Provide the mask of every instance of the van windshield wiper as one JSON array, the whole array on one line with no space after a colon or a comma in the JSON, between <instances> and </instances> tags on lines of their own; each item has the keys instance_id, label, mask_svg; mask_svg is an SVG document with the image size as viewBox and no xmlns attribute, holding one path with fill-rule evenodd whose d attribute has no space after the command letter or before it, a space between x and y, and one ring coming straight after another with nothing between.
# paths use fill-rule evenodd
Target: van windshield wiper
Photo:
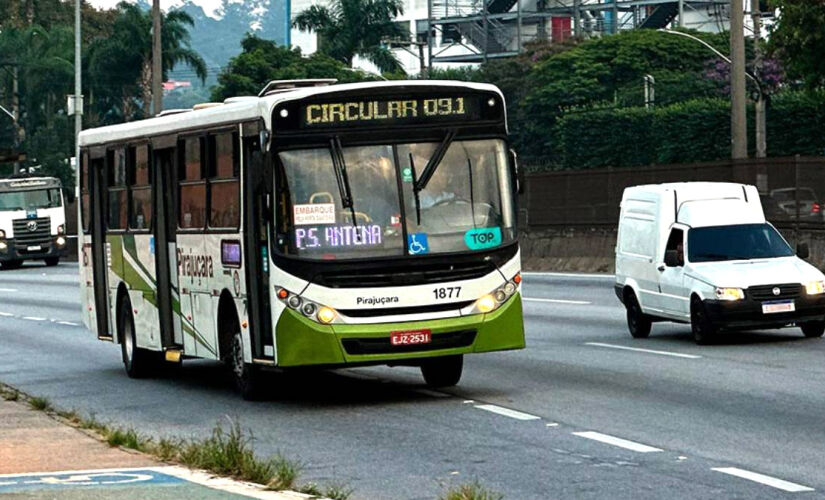
<instances>
[{"instance_id":1,"label":"van windshield wiper","mask_svg":"<svg viewBox=\"0 0 825 500\"><path fill-rule=\"evenodd\" d=\"M414 191L417 193L426 188L436 169L439 165L452 142L456 134L455 130L449 130L439 146L430 158L421 175L415 182L414 187Z\"/></svg>"},{"instance_id":2,"label":"van windshield wiper","mask_svg":"<svg viewBox=\"0 0 825 500\"><path fill-rule=\"evenodd\" d=\"M357 227L356 215L349 182L340 138L336 136L330 142L331 153L341 200L342 204L342 208L349 208L351 213L353 227Z\"/></svg>"}]
</instances>

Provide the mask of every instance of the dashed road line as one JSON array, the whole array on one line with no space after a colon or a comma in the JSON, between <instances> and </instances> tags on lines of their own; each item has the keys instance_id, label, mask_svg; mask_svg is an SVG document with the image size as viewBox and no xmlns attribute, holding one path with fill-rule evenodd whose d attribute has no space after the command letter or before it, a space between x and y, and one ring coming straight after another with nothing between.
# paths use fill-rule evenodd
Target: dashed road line
<instances>
[{"instance_id":1,"label":"dashed road line","mask_svg":"<svg viewBox=\"0 0 825 500\"><path fill-rule=\"evenodd\" d=\"M769 476L741 469L733 467L725 467L721 468L714 468L711 470L730 475L755 482L788 492L794 493L799 492L810 492L815 490L809 487L783 480Z\"/></svg>"},{"instance_id":2,"label":"dashed road line","mask_svg":"<svg viewBox=\"0 0 825 500\"><path fill-rule=\"evenodd\" d=\"M0 288L0 292L6 292L11 293L16 292L19 290L8 288Z\"/></svg>"},{"instance_id":3,"label":"dashed road line","mask_svg":"<svg viewBox=\"0 0 825 500\"><path fill-rule=\"evenodd\" d=\"M0 312L0 316L5 317L14 317L14 314L5 312Z\"/></svg>"},{"instance_id":4,"label":"dashed road line","mask_svg":"<svg viewBox=\"0 0 825 500\"><path fill-rule=\"evenodd\" d=\"M699 359L703 356L672 352L639 348L610 344L594 342L587 342L583 345L624 350L652 354L675 357L689 359Z\"/></svg>"},{"instance_id":5,"label":"dashed road line","mask_svg":"<svg viewBox=\"0 0 825 500\"><path fill-rule=\"evenodd\" d=\"M36 317L27 316L23 316L21 319L33 321L46 321L46 318Z\"/></svg>"},{"instance_id":6,"label":"dashed road line","mask_svg":"<svg viewBox=\"0 0 825 500\"><path fill-rule=\"evenodd\" d=\"M573 435L580 437L597 441L633 451L643 453L660 452L664 450L657 448L601 433L592 431L587 431L585 432L574 432Z\"/></svg>"},{"instance_id":7,"label":"dashed road line","mask_svg":"<svg viewBox=\"0 0 825 500\"><path fill-rule=\"evenodd\" d=\"M80 326L80 324L78 323L66 321L57 321L56 323L61 325L72 326Z\"/></svg>"},{"instance_id":8,"label":"dashed road line","mask_svg":"<svg viewBox=\"0 0 825 500\"><path fill-rule=\"evenodd\" d=\"M529 302L555 303L559 304L576 305L589 305L592 303L588 301L573 300L559 299L531 298L525 297L522 300Z\"/></svg>"},{"instance_id":9,"label":"dashed road line","mask_svg":"<svg viewBox=\"0 0 825 500\"><path fill-rule=\"evenodd\" d=\"M497 414L524 421L535 420L539 420L540 417L491 404L486 404L482 405L475 405L476 408L491 412Z\"/></svg>"},{"instance_id":10,"label":"dashed road line","mask_svg":"<svg viewBox=\"0 0 825 500\"><path fill-rule=\"evenodd\" d=\"M559 277L582 278L614 279L616 275L608 274L584 273L572 273L550 272L522 272L521 274L524 276L544 276Z\"/></svg>"}]
</instances>

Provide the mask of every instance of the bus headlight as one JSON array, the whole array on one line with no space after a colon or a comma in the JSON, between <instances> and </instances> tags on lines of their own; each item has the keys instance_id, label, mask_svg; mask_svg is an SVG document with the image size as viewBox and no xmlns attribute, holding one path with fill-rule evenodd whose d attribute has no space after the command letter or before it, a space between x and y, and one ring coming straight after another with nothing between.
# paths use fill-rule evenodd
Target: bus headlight
<instances>
[{"instance_id":1,"label":"bus headlight","mask_svg":"<svg viewBox=\"0 0 825 500\"><path fill-rule=\"evenodd\" d=\"M66 243L66 241L64 237L60 236L56 238L56 242L59 247L61 247L65 245Z\"/></svg>"},{"instance_id":2,"label":"bus headlight","mask_svg":"<svg viewBox=\"0 0 825 500\"><path fill-rule=\"evenodd\" d=\"M825 281L814 281L806 283L806 289L808 295L817 295L825 293Z\"/></svg>"},{"instance_id":3,"label":"bus headlight","mask_svg":"<svg viewBox=\"0 0 825 500\"><path fill-rule=\"evenodd\" d=\"M336 311L329 307L324 306L318 310L317 317L318 321L324 324L328 324L332 323L335 319L337 315Z\"/></svg>"},{"instance_id":4,"label":"bus headlight","mask_svg":"<svg viewBox=\"0 0 825 500\"><path fill-rule=\"evenodd\" d=\"M728 301L733 301L742 300L745 298L743 290L740 288L716 288L715 291L716 298L719 300Z\"/></svg>"},{"instance_id":5,"label":"bus headlight","mask_svg":"<svg viewBox=\"0 0 825 500\"><path fill-rule=\"evenodd\" d=\"M488 313L493 311L503 304L516 293L518 289L518 285L521 281L521 277L518 273L515 277L490 293L483 296L476 300L469 313Z\"/></svg>"},{"instance_id":6,"label":"bus headlight","mask_svg":"<svg viewBox=\"0 0 825 500\"><path fill-rule=\"evenodd\" d=\"M497 304L496 300L493 295L487 294L476 301L476 308L479 312L483 313L487 313L492 311L496 308Z\"/></svg>"}]
</instances>

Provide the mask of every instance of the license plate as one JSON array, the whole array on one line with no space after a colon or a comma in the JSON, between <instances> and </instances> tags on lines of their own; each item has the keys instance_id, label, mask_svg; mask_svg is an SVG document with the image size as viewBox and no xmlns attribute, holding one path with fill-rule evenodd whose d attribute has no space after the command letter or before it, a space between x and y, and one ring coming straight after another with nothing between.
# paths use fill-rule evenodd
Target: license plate
<instances>
[{"instance_id":1,"label":"license plate","mask_svg":"<svg viewBox=\"0 0 825 500\"><path fill-rule=\"evenodd\" d=\"M38 245L39 246L29 246L27 247L27 251L41 251L42 249L42 247Z\"/></svg>"},{"instance_id":2,"label":"license plate","mask_svg":"<svg viewBox=\"0 0 825 500\"><path fill-rule=\"evenodd\" d=\"M777 301L775 302L766 302L762 304L762 310L764 314L780 313L785 312L795 312L795 305L793 301Z\"/></svg>"},{"instance_id":3,"label":"license plate","mask_svg":"<svg viewBox=\"0 0 825 500\"><path fill-rule=\"evenodd\" d=\"M391 345L396 346L426 344L430 343L432 339L430 330L416 330L414 331L407 331L391 332Z\"/></svg>"}]
</instances>

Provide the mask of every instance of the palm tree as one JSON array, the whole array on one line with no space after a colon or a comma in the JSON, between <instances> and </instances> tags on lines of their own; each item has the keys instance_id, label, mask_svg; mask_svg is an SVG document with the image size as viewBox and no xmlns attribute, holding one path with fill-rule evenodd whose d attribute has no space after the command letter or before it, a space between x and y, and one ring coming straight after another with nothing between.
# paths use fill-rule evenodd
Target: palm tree
<instances>
[{"instance_id":1,"label":"palm tree","mask_svg":"<svg viewBox=\"0 0 825 500\"><path fill-rule=\"evenodd\" d=\"M129 121L136 113L136 98L140 97L143 117L149 117L152 98L151 78L152 58L152 23L151 12L122 1L117 7L118 14L114 22L112 36L95 42L90 49L90 71L98 77L97 95L99 99L109 100L112 106L119 108L118 119ZM176 64L183 63L189 65L201 81L205 81L207 74L206 64L199 54L190 47L189 27L194 26L194 20L184 11L174 10L163 15L161 35L163 79L167 77L168 73Z\"/></svg>"},{"instance_id":2,"label":"palm tree","mask_svg":"<svg viewBox=\"0 0 825 500\"><path fill-rule=\"evenodd\" d=\"M314 5L300 13L293 21L293 26L306 31L315 31L319 36L319 50L336 59L352 67L354 57L359 56L371 62L382 72L390 72L400 70L401 64L392 52L381 44L383 38L408 37L409 33L394 22L395 17L403 13L403 0L333 0L328 7Z\"/></svg>"}]
</instances>

